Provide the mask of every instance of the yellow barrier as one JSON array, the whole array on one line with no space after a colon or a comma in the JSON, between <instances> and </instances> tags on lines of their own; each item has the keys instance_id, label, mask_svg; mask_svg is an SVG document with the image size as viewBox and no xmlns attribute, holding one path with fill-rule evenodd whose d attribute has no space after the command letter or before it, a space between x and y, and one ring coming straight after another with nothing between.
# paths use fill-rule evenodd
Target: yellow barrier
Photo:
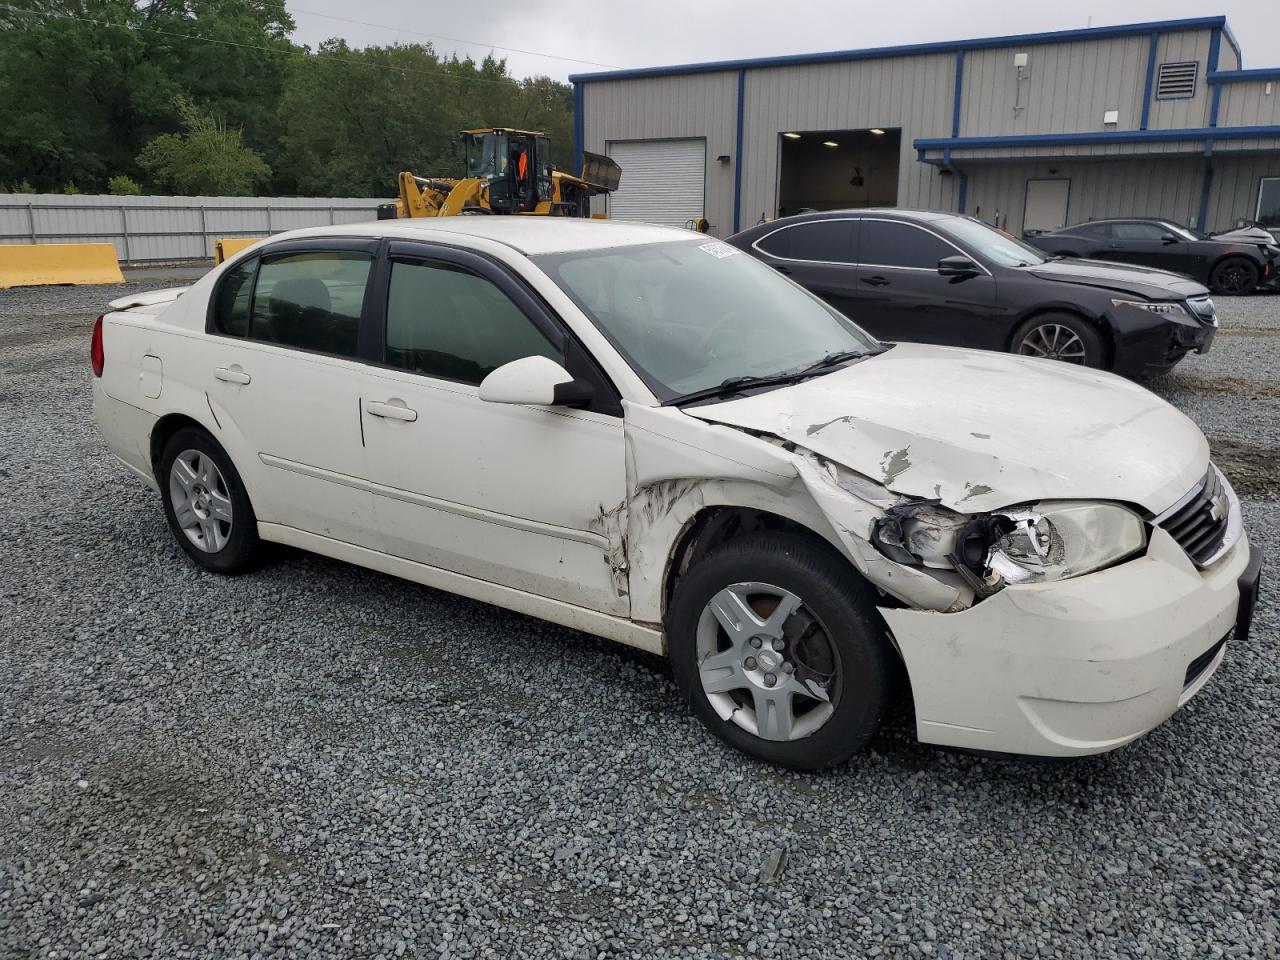
<instances>
[{"instance_id":1,"label":"yellow barrier","mask_svg":"<svg viewBox=\"0 0 1280 960\"><path fill-rule=\"evenodd\" d=\"M215 241L215 254L214 259L215 265L223 262L263 238L255 237L251 238L222 238Z\"/></svg>"},{"instance_id":2,"label":"yellow barrier","mask_svg":"<svg viewBox=\"0 0 1280 960\"><path fill-rule=\"evenodd\" d=\"M79 244L30 244L18 245L0 244L0 289L21 286L52 285L118 284L124 282L114 246L110 243L83 243Z\"/></svg>"}]
</instances>

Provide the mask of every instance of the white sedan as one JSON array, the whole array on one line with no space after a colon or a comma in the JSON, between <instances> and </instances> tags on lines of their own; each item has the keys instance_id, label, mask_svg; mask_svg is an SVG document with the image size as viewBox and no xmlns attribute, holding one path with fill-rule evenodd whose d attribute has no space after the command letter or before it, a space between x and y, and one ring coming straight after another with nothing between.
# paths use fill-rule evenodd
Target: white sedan
<instances>
[{"instance_id":1,"label":"white sedan","mask_svg":"<svg viewBox=\"0 0 1280 960\"><path fill-rule=\"evenodd\" d=\"M94 328L95 418L114 455L160 494L172 533L195 564L228 575L251 567L263 540L289 544L667 655L691 708L722 739L760 758L801 769L838 763L868 744L894 695L912 697L919 740L966 749L1060 756L1105 752L1153 729L1197 693L1224 660L1227 636L1246 637L1261 559L1244 537L1239 503L1193 422L1143 388L1105 373L1033 359L914 344L884 345L769 267L707 236L657 227L563 219L479 217L353 225L286 233L254 246L189 287L118 300Z\"/></svg>"}]
</instances>

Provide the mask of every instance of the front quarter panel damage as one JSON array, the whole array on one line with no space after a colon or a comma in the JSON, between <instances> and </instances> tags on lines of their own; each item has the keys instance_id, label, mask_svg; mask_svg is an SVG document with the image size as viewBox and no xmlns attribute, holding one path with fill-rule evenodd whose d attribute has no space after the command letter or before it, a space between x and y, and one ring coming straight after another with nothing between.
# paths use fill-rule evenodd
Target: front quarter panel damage
<instances>
[{"instance_id":1,"label":"front quarter panel damage","mask_svg":"<svg viewBox=\"0 0 1280 960\"><path fill-rule=\"evenodd\" d=\"M899 564L882 555L869 541L875 523L903 498L873 480L839 469L816 455L789 442L691 418L677 409L626 405L627 428L626 445L629 500L624 547L634 620L656 623L662 622L665 576L681 534L704 507L727 506L754 509L785 517L834 544L870 582L911 607L937 611L961 609L972 602L972 592L951 571L922 569Z\"/></svg>"}]
</instances>

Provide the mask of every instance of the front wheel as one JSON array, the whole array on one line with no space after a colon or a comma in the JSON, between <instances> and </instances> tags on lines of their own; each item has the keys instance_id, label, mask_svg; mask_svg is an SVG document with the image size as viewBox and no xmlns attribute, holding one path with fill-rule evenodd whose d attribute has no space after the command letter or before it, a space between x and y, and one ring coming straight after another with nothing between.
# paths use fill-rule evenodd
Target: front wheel
<instances>
[{"instance_id":1,"label":"front wheel","mask_svg":"<svg viewBox=\"0 0 1280 960\"><path fill-rule=\"evenodd\" d=\"M696 563L678 583L667 617L670 656L678 686L695 713L723 741L761 760L796 769L817 769L841 763L865 747L878 728L888 704L892 678L886 628L876 612L872 590L834 549L819 540L788 534L757 534L731 541Z\"/></svg>"},{"instance_id":2,"label":"front wheel","mask_svg":"<svg viewBox=\"0 0 1280 960\"><path fill-rule=\"evenodd\" d=\"M1095 327L1083 318L1067 313L1054 312L1042 314L1026 321L1016 331L1012 340L1011 351L1018 354L1056 360L1096 368L1105 366L1106 353L1101 336Z\"/></svg>"},{"instance_id":3,"label":"front wheel","mask_svg":"<svg viewBox=\"0 0 1280 960\"><path fill-rule=\"evenodd\" d=\"M1210 287L1214 293L1229 295L1247 295L1255 289L1260 278L1258 267L1248 259L1241 257L1228 257L1214 267L1210 276Z\"/></svg>"}]
</instances>

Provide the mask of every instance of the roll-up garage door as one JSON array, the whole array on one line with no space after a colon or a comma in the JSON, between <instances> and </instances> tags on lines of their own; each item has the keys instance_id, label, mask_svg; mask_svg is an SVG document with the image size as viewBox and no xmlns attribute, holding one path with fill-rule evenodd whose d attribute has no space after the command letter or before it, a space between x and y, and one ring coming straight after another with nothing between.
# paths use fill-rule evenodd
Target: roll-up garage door
<instances>
[{"instance_id":1,"label":"roll-up garage door","mask_svg":"<svg viewBox=\"0 0 1280 960\"><path fill-rule=\"evenodd\" d=\"M620 188L608 197L608 215L610 219L647 222L684 228L690 220L703 216L705 177L705 139L654 141L617 141L609 144L609 154L621 167Z\"/></svg>"}]
</instances>

